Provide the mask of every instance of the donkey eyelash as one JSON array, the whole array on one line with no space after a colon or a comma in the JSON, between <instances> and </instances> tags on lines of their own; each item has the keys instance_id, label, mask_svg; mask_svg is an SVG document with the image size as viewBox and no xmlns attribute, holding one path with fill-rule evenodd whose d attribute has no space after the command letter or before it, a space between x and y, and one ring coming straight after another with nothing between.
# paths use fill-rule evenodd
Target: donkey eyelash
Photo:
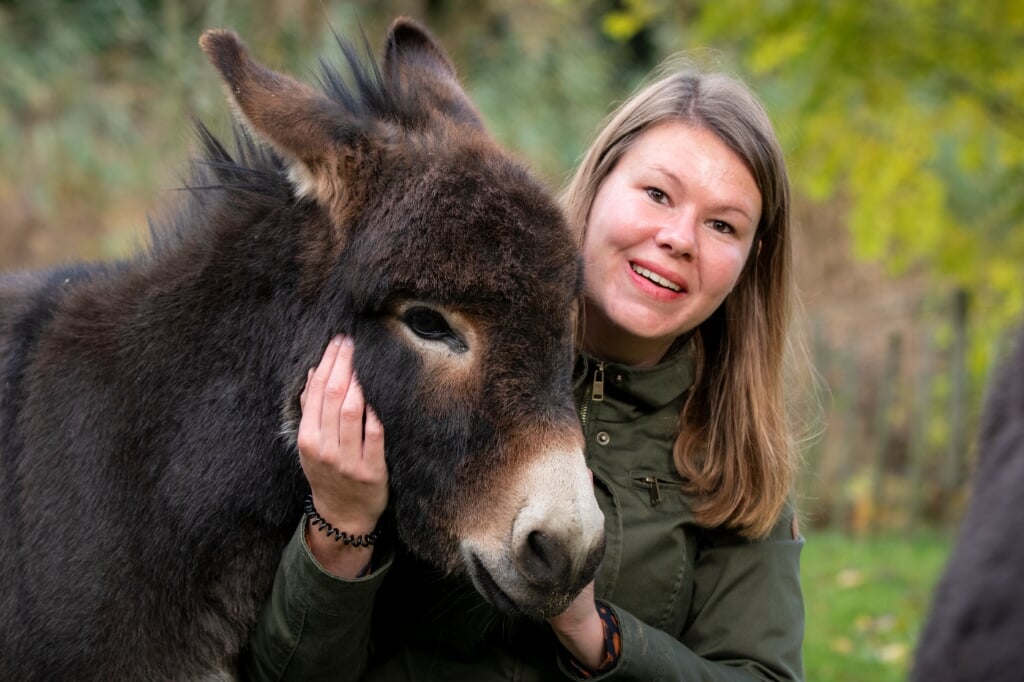
<instances>
[{"instance_id":1,"label":"donkey eyelash","mask_svg":"<svg viewBox=\"0 0 1024 682\"><path fill-rule=\"evenodd\" d=\"M462 338L455 332L442 314L435 310L424 306L414 306L405 311L400 317L401 321L415 334L425 340L443 342L456 352L462 353L468 351L468 346Z\"/></svg>"}]
</instances>

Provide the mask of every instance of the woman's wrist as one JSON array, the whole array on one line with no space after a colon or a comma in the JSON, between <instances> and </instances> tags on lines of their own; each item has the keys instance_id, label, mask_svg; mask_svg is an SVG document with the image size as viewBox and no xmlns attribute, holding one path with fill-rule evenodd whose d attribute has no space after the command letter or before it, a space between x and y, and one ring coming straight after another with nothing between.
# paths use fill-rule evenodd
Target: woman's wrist
<instances>
[{"instance_id":1,"label":"woman's wrist","mask_svg":"<svg viewBox=\"0 0 1024 682\"><path fill-rule=\"evenodd\" d=\"M323 514L315 507L312 495L306 499L305 513L306 517L305 534L306 543L315 560L324 570L340 578L353 579L360 577L366 573L373 556L373 546L379 537L379 533L376 529L378 519L336 517L330 516L330 512Z\"/></svg>"},{"instance_id":2,"label":"woman's wrist","mask_svg":"<svg viewBox=\"0 0 1024 682\"><path fill-rule=\"evenodd\" d=\"M376 527L380 516L367 517L363 514L359 520L354 521L344 520L348 517L339 517L343 519L337 527L329 521L318 511L312 495L307 495L304 511L310 527L319 531L336 542L355 548L369 547L375 544L380 534ZM338 516L327 513L331 518L338 520Z\"/></svg>"},{"instance_id":3,"label":"woman's wrist","mask_svg":"<svg viewBox=\"0 0 1024 682\"><path fill-rule=\"evenodd\" d=\"M594 620L588 621L586 626L572 639L564 639L562 643L572 655L577 660L588 669L593 670L597 668L604 659L604 643L603 628L599 618L595 616Z\"/></svg>"},{"instance_id":4,"label":"woman's wrist","mask_svg":"<svg viewBox=\"0 0 1024 682\"><path fill-rule=\"evenodd\" d=\"M621 637L618 619L606 603L594 602L594 611L583 620L576 621L574 630L560 630L556 627L555 632L563 648L561 657L562 665L575 676L582 679L587 679L611 670L616 664L621 653Z\"/></svg>"},{"instance_id":5,"label":"woman's wrist","mask_svg":"<svg viewBox=\"0 0 1024 682\"><path fill-rule=\"evenodd\" d=\"M605 647L604 628L595 604L581 617L574 618L571 622L552 622L555 633L560 642L570 655L586 668L595 670L605 658Z\"/></svg>"},{"instance_id":6,"label":"woman's wrist","mask_svg":"<svg viewBox=\"0 0 1024 682\"><path fill-rule=\"evenodd\" d=\"M311 492L306 498L304 511L308 519L314 513L332 527L344 532L350 536L360 536L372 534L377 528L381 513L369 512L363 509L338 508L331 504L330 496L322 498Z\"/></svg>"},{"instance_id":7,"label":"woman's wrist","mask_svg":"<svg viewBox=\"0 0 1024 682\"><path fill-rule=\"evenodd\" d=\"M367 568L372 560L373 548L369 547L356 548L338 543L315 530L306 520L305 525L305 535L306 543L313 557L319 566L330 574L343 579L355 579L365 575Z\"/></svg>"}]
</instances>

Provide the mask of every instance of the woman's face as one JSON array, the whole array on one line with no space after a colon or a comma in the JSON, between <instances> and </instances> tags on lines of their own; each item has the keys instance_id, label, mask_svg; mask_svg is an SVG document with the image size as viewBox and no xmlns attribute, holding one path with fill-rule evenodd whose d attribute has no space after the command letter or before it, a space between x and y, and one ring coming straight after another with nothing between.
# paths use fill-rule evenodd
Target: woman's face
<instances>
[{"instance_id":1,"label":"woman's face","mask_svg":"<svg viewBox=\"0 0 1024 682\"><path fill-rule=\"evenodd\" d=\"M678 121L658 123L634 141L599 187L589 214L584 243L586 298L585 347L600 358L646 367L659 362L676 338L706 320L734 287L750 252L761 213L762 197L745 163L712 132Z\"/></svg>"}]
</instances>

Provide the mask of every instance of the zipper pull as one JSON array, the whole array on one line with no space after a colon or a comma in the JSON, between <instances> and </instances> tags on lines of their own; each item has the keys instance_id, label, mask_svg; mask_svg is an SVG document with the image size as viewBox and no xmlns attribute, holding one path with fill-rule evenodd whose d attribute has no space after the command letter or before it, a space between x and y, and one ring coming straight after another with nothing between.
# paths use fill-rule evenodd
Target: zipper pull
<instances>
[{"instance_id":1,"label":"zipper pull","mask_svg":"<svg viewBox=\"0 0 1024 682\"><path fill-rule=\"evenodd\" d=\"M661 499L660 490L657 478L653 476L646 476L641 479L649 488L650 500L651 507L659 505L662 500Z\"/></svg>"},{"instance_id":2,"label":"zipper pull","mask_svg":"<svg viewBox=\"0 0 1024 682\"><path fill-rule=\"evenodd\" d=\"M594 375L592 391L592 400L595 402L603 401L604 397L604 361L599 362Z\"/></svg>"}]
</instances>

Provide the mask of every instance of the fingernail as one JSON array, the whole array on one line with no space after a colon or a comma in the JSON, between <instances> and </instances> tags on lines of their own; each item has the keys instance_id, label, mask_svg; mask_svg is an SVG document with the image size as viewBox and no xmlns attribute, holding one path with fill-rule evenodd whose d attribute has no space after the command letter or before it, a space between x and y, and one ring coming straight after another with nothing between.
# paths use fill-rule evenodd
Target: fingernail
<instances>
[{"instance_id":1,"label":"fingernail","mask_svg":"<svg viewBox=\"0 0 1024 682\"><path fill-rule=\"evenodd\" d=\"M346 335L342 337L343 339L343 345L348 346L352 346L354 343L352 337Z\"/></svg>"},{"instance_id":2,"label":"fingernail","mask_svg":"<svg viewBox=\"0 0 1024 682\"><path fill-rule=\"evenodd\" d=\"M331 340L331 344L334 345L338 345L338 346L342 345L344 338L346 338L341 335L335 335Z\"/></svg>"}]
</instances>

